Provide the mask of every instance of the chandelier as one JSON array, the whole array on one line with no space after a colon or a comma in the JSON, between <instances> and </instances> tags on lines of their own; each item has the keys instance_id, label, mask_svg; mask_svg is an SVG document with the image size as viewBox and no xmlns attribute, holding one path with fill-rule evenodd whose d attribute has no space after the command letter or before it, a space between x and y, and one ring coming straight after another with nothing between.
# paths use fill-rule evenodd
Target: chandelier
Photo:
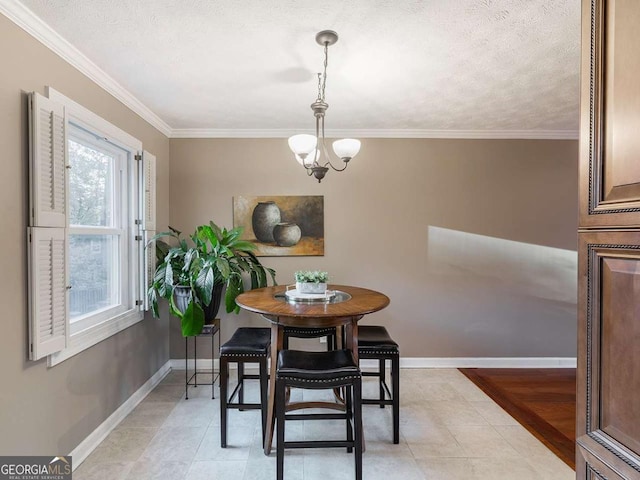
<instances>
[{"instance_id":1,"label":"chandelier","mask_svg":"<svg viewBox=\"0 0 640 480\"><path fill-rule=\"evenodd\" d=\"M295 155L296 160L305 168L309 176L313 175L320 182L324 178L330 167L336 171L342 171L346 169L350 160L360 151L361 141L354 139L343 139L332 142L333 151L338 158L342 160L343 166L339 169L331 163L331 157L325 143L325 127L324 123L325 115L328 105L325 101L326 74L328 62L328 47L336 43L338 39L337 33L330 30L320 31L316 36L316 41L319 45L324 46L324 68L322 73L318 73L318 98L310 105L316 120L315 135L303 134L294 135L288 139L289 147Z\"/></svg>"}]
</instances>

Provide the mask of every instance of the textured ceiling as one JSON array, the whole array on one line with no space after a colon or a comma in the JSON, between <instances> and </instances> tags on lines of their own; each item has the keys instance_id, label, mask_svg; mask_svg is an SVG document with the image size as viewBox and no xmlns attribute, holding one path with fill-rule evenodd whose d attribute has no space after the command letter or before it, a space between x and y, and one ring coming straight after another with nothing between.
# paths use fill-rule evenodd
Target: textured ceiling
<instances>
[{"instance_id":1,"label":"textured ceiling","mask_svg":"<svg viewBox=\"0 0 640 480\"><path fill-rule=\"evenodd\" d=\"M341 36L336 46L330 47L326 99L330 106L327 115L327 128L349 130L517 130L574 131L578 129L579 85L580 0L134 0L22 0L23 4L136 97L174 129L281 129L295 131L311 128L314 120L309 105L316 99L317 87L316 73L322 69L323 49L315 43L315 32L332 28Z\"/></svg>"}]
</instances>

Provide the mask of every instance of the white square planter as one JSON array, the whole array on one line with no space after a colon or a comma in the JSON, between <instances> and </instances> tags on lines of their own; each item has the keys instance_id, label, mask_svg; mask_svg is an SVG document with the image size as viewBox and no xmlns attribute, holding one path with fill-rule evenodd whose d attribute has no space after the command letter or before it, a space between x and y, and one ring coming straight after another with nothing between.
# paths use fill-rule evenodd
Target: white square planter
<instances>
[{"instance_id":1,"label":"white square planter","mask_svg":"<svg viewBox=\"0 0 640 480\"><path fill-rule=\"evenodd\" d=\"M300 282L296 282L296 289L298 293L315 294L322 294L326 293L327 287L327 283Z\"/></svg>"}]
</instances>

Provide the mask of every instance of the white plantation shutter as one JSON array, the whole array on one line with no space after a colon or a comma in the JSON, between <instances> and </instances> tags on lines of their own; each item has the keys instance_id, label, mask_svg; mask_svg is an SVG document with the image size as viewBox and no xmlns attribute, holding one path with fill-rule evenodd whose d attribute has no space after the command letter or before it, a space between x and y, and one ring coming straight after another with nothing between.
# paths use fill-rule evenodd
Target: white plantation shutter
<instances>
[{"instance_id":1,"label":"white plantation shutter","mask_svg":"<svg viewBox=\"0 0 640 480\"><path fill-rule=\"evenodd\" d=\"M143 309L146 311L150 309L150 304L148 299L147 292L152 283L153 283L156 266L155 241L150 242L151 238L157 233L154 231L146 230L143 237L146 248L142 257L144 262L143 267L142 283Z\"/></svg>"},{"instance_id":2,"label":"white plantation shutter","mask_svg":"<svg viewBox=\"0 0 640 480\"><path fill-rule=\"evenodd\" d=\"M156 230L156 157L145 150L142 155L143 187L143 206L144 210L143 225L143 229L154 231Z\"/></svg>"},{"instance_id":3,"label":"white plantation shutter","mask_svg":"<svg viewBox=\"0 0 640 480\"><path fill-rule=\"evenodd\" d=\"M142 208L142 250L140 258L142 259L141 272L141 283L142 307L145 311L150 309L150 305L147 297L147 291L153 280L156 266L155 243L147 244L156 232L156 157L147 151L142 152L141 170L142 198L141 202Z\"/></svg>"},{"instance_id":4,"label":"white plantation shutter","mask_svg":"<svg viewBox=\"0 0 640 480\"><path fill-rule=\"evenodd\" d=\"M67 171L67 123L64 106L33 92L29 97L30 169L30 197L29 264L30 359L36 360L66 348L69 335L67 277L67 239L66 235L67 215Z\"/></svg>"},{"instance_id":5,"label":"white plantation shutter","mask_svg":"<svg viewBox=\"0 0 640 480\"><path fill-rule=\"evenodd\" d=\"M29 359L36 360L66 348L69 336L67 280L67 239L66 235L67 215L66 183L67 149L67 126L64 107L36 93L29 94L29 159L30 199L29 258Z\"/></svg>"},{"instance_id":6,"label":"white plantation shutter","mask_svg":"<svg viewBox=\"0 0 640 480\"><path fill-rule=\"evenodd\" d=\"M66 271L66 236L65 229L60 228L32 227L29 231L30 246L29 250L30 270L29 280L30 292L30 359L36 360L66 348L69 334Z\"/></svg>"},{"instance_id":7,"label":"white plantation shutter","mask_svg":"<svg viewBox=\"0 0 640 480\"><path fill-rule=\"evenodd\" d=\"M31 207L30 217L32 226L47 227L66 227L66 173L67 157L66 134L67 126L64 107L36 93L32 93L29 97L30 105L30 185Z\"/></svg>"}]
</instances>

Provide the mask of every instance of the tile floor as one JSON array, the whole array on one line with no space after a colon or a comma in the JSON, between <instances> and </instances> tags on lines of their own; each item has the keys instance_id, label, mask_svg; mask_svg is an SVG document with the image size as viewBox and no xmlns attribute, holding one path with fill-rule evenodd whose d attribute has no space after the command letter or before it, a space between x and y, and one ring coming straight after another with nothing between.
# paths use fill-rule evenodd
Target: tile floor
<instances>
[{"instance_id":1,"label":"tile floor","mask_svg":"<svg viewBox=\"0 0 640 480\"><path fill-rule=\"evenodd\" d=\"M363 406L366 451L363 458L364 479L441 480L573 480L576 474L456 369L402 369L401 374L401 440L399 446L391 443L391 408ZM177 480L248 480L275 479L275 451L267 458L262 452L259 411L229 411L228 449L220 449L219 416L219 401L210 399L211 389L207 385L190 389L189 400L184 400L184 371L172 371L95 450L74 472L74 480L144 480L148 479ZM342 449L308 449L285 451L285 478L291 480L354 479L353 456ZM344 422L299 421L287 423L287 439L341 438L344 433ZM314 391L294 391L292 397L316 398L330 393ZM365 378L364 394L373 396L378 389L374 378ZM246 399L257 398L257 381L250 381Z\"/></svg>"}]
</instances>

